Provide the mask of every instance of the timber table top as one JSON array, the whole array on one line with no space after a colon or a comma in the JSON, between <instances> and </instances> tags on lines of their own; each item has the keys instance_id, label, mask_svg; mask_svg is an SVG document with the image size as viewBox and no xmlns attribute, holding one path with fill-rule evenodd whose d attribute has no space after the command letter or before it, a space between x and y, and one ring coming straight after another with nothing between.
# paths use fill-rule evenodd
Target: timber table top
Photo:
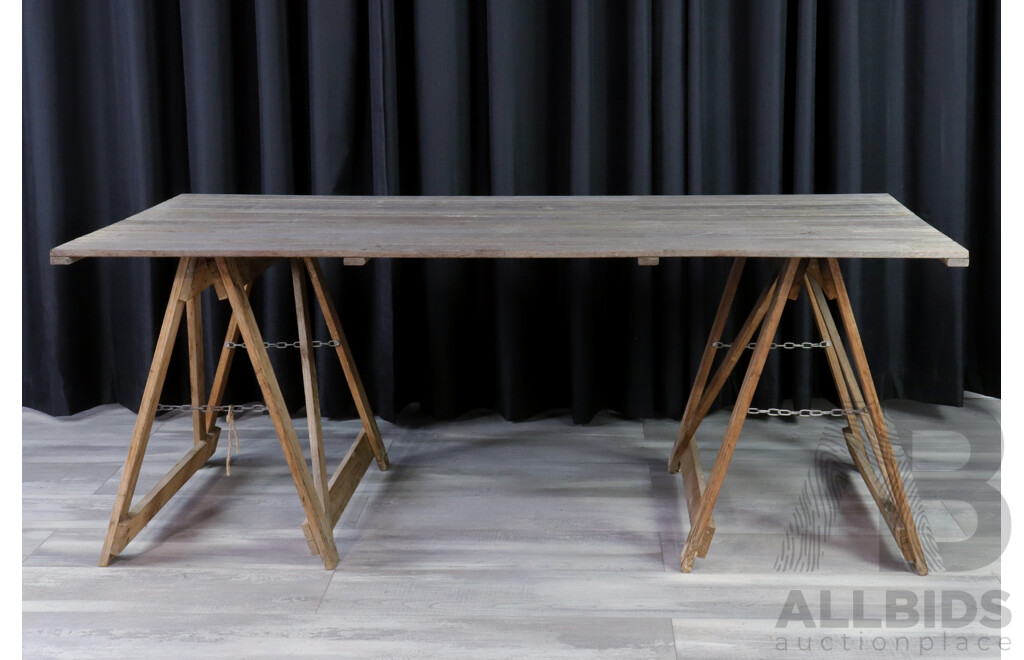
<instances>
[{"instance_id":1,"label":"timber table top","mask_svg":"<svg viewBox=\"0 0 1024 660\"><path fill-rule=\"evenodd\" d=\"M50 263L65 264L86 257L322 257L393 258L586 258L609 257L799 257L943 259L949 266L967 266L968 251L917 216L888 194L851 194L843 195L471 197L411 196L304 196L183 194L121 221L52 249Z\"/></svg>"}]
</instances>

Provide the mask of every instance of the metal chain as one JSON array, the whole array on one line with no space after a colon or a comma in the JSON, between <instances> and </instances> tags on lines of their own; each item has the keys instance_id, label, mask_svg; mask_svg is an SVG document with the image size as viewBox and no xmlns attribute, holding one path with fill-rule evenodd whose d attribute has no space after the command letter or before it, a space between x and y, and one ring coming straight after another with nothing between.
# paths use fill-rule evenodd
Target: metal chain
<instances>
[{"instance_id":1,"label":"metal chain","mask_svg":"<svg viewBox=\"0 0 1024 660\"><path fill-rule=\"evenodd\" d=\"M291 342L277 341L279 342L272 342L264 341L263 343L265 348L270 349L300 348L301 343L299 341ZM314 340L311 343L312 348L331 347L336 347L340 345L340 342L333 340L324 341ZM224 346L231 349L238 348L246 348L245 342L225 342Z\"/></svg>"},{"instance_id":2,"label":"metal chain","mask_svg":"<svg viewBox=\"0 0 1024 660\"><path fill-rule=\"evenodd\" d=\"M249 411L263 413L268 411L267 405L262 404L240 405L225 405L211 406L208 404L197 406L186 404L178 405L158 404L157 409L158 412L171 411L180 411L185 412L198 411L206 413L213 412L230 412L228 411L241 412Z\"/></svg>"},{"instance_id":3,"label":"metal chain","mask_svg":"<svg viewBox=\"0 0 1024 660\"><path fill-rule=\"evenodd\" d=\"M826 348L831 346L831 342L826 340L821 342L786 342L779 344L772 342L769 349L788 349L786 350L799 349ZM728 348L733 345L730 343L716 342L712 344L715 348ZM756 348L756 342L751 342L745 347L750 350Z\"/></svg>"},{"instance_id":4,"label":"metal chain","mask_svg":"<svg viewBox=\"0 0 1024 660\"><path fill-rule=\"evenodd\" d=\"M851 409L843 409L839 408L828 410L804 409L795 410L775 408L760 409L758 408L749 408L747 414L753 415L758 414L762 414L773 417L787 417L791 416L808 417L816 417L829 416L840 417L867 413L865 408Z\"/></svg>"}]
</instances>

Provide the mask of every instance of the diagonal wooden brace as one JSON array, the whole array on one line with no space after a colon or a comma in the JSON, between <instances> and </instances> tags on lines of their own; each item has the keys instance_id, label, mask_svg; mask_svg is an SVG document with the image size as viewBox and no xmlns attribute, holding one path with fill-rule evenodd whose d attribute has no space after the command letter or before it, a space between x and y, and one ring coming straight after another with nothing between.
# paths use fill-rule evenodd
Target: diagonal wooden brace
<instances>
[{"instance_id":1,"label":"diagonal wooden brace","mask_svg":"<svg viewBox=\"0 0 1024 660\"><path fill-rule=\"evenodd\" d=\"M703 395L717 349L715 345L720 341L746 261L746 258L737 258L733 262L728 279L713 322L712 326L682 418L669 463L669 473L678 471L681 467L680 459L692 436L692 432L687 435L687 430L692 427L697 407Z\"/></svg>"},{"instance_id":2,"label":"diagonal wooden brace","mask_svg":"<svg viewBox=\"0 0 1024 660\"><path fill-rule=\"evenodd\" d=\"M691 515L691 527L680 558L681 571L690 572L694 561L702 549L706 553L706 536L714 507L751 402L782 314L798 272L802 272L803 264L801 259L794 258L786 261L781 273L770 289L771 293L767 311L757 322L761 326L757 341L710 476L695 513ZM740 346L745 349L746 340Z\"/></svg>"},{"instance_id":3,"label":"diagonal wooden brace","mask_svg":"<svg viewBox=\"0 0 1024 660\"><path fill-rule=\"evenodd\" d=\"M691 440L684 449L680 464L680 469L684 486L684 490L691 527L695 526L702 499L706 493L707 488L705 475L701 463L699 451L696 441ZM712 514L709 518L703 534L697 539L697 556L705 558L716 530L715 522Z\"/></svg>"},{"instance_id":4,"label":"diagonal wooden brace","mask_svg":"<svg viewBox=\"0 0 1024 660\"><path fill-rule=\"evenodd\" d=\"M905 539L894 532L897 541L905 555L920 575L926 575L928 571L926 559L894 455L878 397L876 392L848 293L837 260L830 257L827 261L827 268L835 287L837 304L848 341L853 363L863 394L867 411L873 425L878 447L877 462L884 475L888 473L888 484L893 503L906 531Z\"/></svg>"},{"instance_id":5,"label":"diagonal wooden brace","mask_svg":"<svg viewBox=\"0 0 1024 660\"><path fill-rule=\"evenodd\" d=\"M843 341L829 307L827 291L819 273L808 271L806 279L812 312L818 325L822 338L831 344L825 350L841 404L847 409L866 409L866 403L856 374L852 366ZM865 436L875 455L880 457L881 451L873 420L868 416L848 415L847 420L855 441L863 443L861 436ZM878 469L885 487L891 489L891 476L883 463L879 462Z\"/></svg>"},{"instance_id":6,"label":"diagonal wooden brace","mask_svg":"<svg viewBox=\"0 0 1024 660\"><path fill-rule=\"evenodd\" d=\"M160 394L162 390L174 344L184 309L188 307L190 379L193 405L203 395L201 374L203 361L202 354L201 321L197 295L193 287L197 261L192 258L181 258L179 263L154 352L153 359L139 411L101 554L99 566L107 566L145 526L195 472L206 462L216 449L220 430L199 416L194 416L194 445L177 464L146 493L133 508L132 503L153 423Z\"/></svg>"},{"instance_id":7,"label":"diagonal wooden brace","mask_svg":"<svg viewBox=\"0 0 1024 660\"><path fill-rule=\"evenodd\" d=\"M669 473L679 470L679 461L686 444L690 442L699 425L706 415L745 351L748 344L760 325L768 309L777 284L777 277L773 277L762 291L745 321L741 327L706 389L692 391L680 426L669 462ZM731 306L732 296L727 289L722 302L728 300ZM709 344L719 340L713 339ZM728 315L728 307L724 313Z\"/></svg>"},{"instance_id":8,"label":"diagonal wooden brace","mask_svg":"<svg viewBox=\"0 0 1024 660\"><path fill-rule=\"evenodd\" d=\"M302 368L303 386L310 445L312 474L315 489L324 507L328 511L328 484L325 461L325 450L319 399L318 382L312 343L312 325L305 283L306 276L304 264L299 259L294 259L290 261Z\"/></svg>"},{"instance_id":9,"label":"diagonal wooden brace","mask_svg":"<svg viewBox=\"0 0 1024 660\"><path fill-rule=\"evenodd\" d=\"M829 342L826 352L841 403L845 409L866 409L867 415L848 414L844 436L853 461L905 558L923 575L929 571L890 442L844 282L836 260L790 259L777 279L768 290L768 312L757 315L758 307L766 302L763 296L747 322L755 327L761 324L760 334L709 480L705 485L692 435L709 405L700 372L690 397L670 464L683 471L691 528L680 559L682 571L689 572L697 556L705 556L715 526L711 514L771 342L786 302L797 298L802 289L807 291L822 339ZM829 307L829 300L836 300L853 357L852 363ZM868 447L873 451L876 467L869 458ZM713 327L712 337L718 336ZM723 300L731 297L728 291Z\"/></svg>"},{"instance_id":10,"label":"diagonal wooden brace","mask_svg":"<svg viewBox=\"0 0 1024 660\"><path fill-rule=\"evenodd\" d=\"M322 271L316 259L305 259L304 264L293 262L292 270L301 348L303 352L303 376L306 393L307 411L315 411L317 428L310 421L311 453L315 481L320 480L317 490L322 499L331 529L336 525L372 460L376 459L379 469L384 470L389 466L388 457L336 310L326 287ZM311 356L311 333L309 329L309 310L302 273L303 269L307 272L332 337L338 343L337 352L364 428L360 432L331 478L327 482L322 435L319 425L319 404L314 363ZM320 552L314 540L313 531L308 518L303 521L302 528L313 555Z\"/></svg>"},{"instance_id":11,"label":"diagonal wooden brace","mask_svg":"<svg viewBox=\"0 0 1024 660\"><path fill-rule=\"evenodd\" d=\"M220 405L235 352L234 343L243 338L306 514L303 526L308 542L329 570L339 561L332 529L373 457L384 470L387 466L387 456L335 310L323 285L318 263L294 261L292 267L305 389L316 478L309 472L248 300L251 282L274 261L269 259L182 258L179 264L158 339L144 395L99 564L105 566L130 542L215 451L220 434L216 412L193 411L194 447L132 508L131 504L175 339L183 314L187 316L191 405L199 408L205 395L201 303L201 293L211 286L232 305L232 314L208 400L211 408ZM339 341L339 354L365 427L329 483L323 469L323 446L315 368L312 356L312 334L304 279L308 270L334 338Z\"/></svg>"},{"instance_id":12,"label":"diagonal wooden brace","mask_svg":"<svg viewBox=\"0 0 1024 660\"><path fill-rule=\"evenodd\" d=\"M906 525L899 516L890 494L889 476L879 463L880 479L867 455L863 437L867 435L870 445L878 457L878 442L872 422L868 419L862 424L861 416L851 412L847 417L848 425L843 431L848 450L871 495L905 558L913 562ZM842 341L828 307L828 298L820 279L820 273L809 268L805 281L811 305L822 339L830 344L826 349L826 355L835 383L840 403L845 410L864 409L865 405Z\"/></svg>"},{"instance_id":13,"label":"diagonal wooden brace","mask_svg":"<svg viewBox=\"0 0 1024 660\"><path fill-rule=\"evenodd\" d=\"M380 470L387 470L389 466L387 453L344 332L334 303L327 290L324 277L318 260L313 258L304 259L311 282L332 339L337 342L336 351L370 445Z\"/></svg>"},{"instance_id":14,"label":"diagonal wooden brace","mask_svg":"<svg viewBox=\"0 0 1024 660\"><path fill-rule=\"evenodd\" d=\"M375 458L364 431L360 431L358 435L332 476L329 483L328 494L328 521L332 529L336 526L363 476ZM318 550L314 541L308 519L303 521L302 527L312 554L318 554Z\"/></svg>"},{"instance_id":15,"label":"diagonal wooden brace","mask_svg":"<svg viewBox=\"0 0 1024 660\"><path fill-rule=\"evenodd\" d=\"M316 495L315 488L294 428L248 299L243 290L243 282L235 260L218 257L216 261L235 316L249 355L290 471L308 520L312 520L312 535L325 567L329 570L337 565L338 553L321 499Z\"/></svg>"}]
</instances>

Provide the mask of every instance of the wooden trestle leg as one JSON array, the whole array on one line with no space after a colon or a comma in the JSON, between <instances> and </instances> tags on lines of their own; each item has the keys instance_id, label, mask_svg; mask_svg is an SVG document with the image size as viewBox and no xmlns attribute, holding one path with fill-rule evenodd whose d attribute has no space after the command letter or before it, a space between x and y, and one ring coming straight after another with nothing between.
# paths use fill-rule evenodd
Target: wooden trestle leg
<instances>
[{"instance_id":1,"label":"wooden trestle leg","mask_svg":"<svg viewBox=\"0 0 1024 660\"><path fill-rule=\"evenodd\" d=\"M99 564L106 567L196 471L210 458L218 444L217 412L193 410L193 448L132 508L132 501L182 315L187 315L191 406L200 407L205 395L201 295L206 288L215 287L219 298L228 300L233 311L208 399L210 408L220 405L235 352L234 343L242 336L307 517L302 526L313 553L319 555L327 569L333 569L339 558L332 531L361 476L375 457L382 470L388 467L387 455L331 299L323 285L323 276L315 260L293 261L292 267L307 412L313 459L313 474L307 466L248 299L250 283L274 261L268 259L182 258L179 262L138 415ZM338 353L364 426L332 479L327 483L315 366L312 354L312 330L304 280L309 273L333 338L339 342Z\"/></svg>"},{"instance_id":2,"label":"wooden trestle leg","mask_svg":"<svg viewBox=\"0 0 1024 660\"><path fill-rule=\"evenodd\" d=\"M290 263L295 303L301 360L307 423L309 434L313 483L322 504L327 511L329 505L324 443L320 410L318 383L312 344L312 327L305 282L305 269L301 261L294 259Z\"/></svg>"},{"instance_id":3,"label":"wooden trestle leg","mask_svg":"<svg viewBox=\"0 0 1024 660\"><path fill-rule=\"evenodd\" d=\"M777 277L765 287L756 301L752 310L737 334L706 390L692 391L687 406L687 410L680 425L669 463L669 473L680 470L679 462L683 451L728 379L768 310L771 299L776 289Z\"/></svg>"},{"instance_id":4,"label":"wooden trestle leg","mask_svg":"<svg viewBox=\"0 0 1024 660\"><path fill-rule=\"evenodd\" d=\"M336 350L359 415L363 423L365 433L380 470L388 470L389 460L380 433L340 322L340 318L332 300L327 291L319 261L313 258L305 258L305 262L311 282L332 339L337 343Z\"/></svg>"},{"instance_id":5,"label":"wooden trestle leg","mask_svg":"<svg viewBox=\"0 0 1024 660\"><path fill-rule=\"evenodd\" d=\"M381 471L389 468L389 460L359 374L357 370L334 304L327 291L319 262L315 259L304 259L304 263L332 339L337 343L336 350L364 428L358 435L332 476L325 492L327 517L331 530L337 523L371 461L375 459ZM317 554L319 549L312 541L312 531L308 516L302 526L312 553ZM304 291L296 287L296 306L304 305ZM293 264L293 277L297 278L298 268ZM314 451L314 466L318 459ZM308 368L305 360L302 368ZM300 332L300 341L304 341ZM323 463L322 455L319 460Z\"/></svg>"},{"instance_id":6,"label":"wooden trestle leg","mask_svg":"<svg viewBox=\"0 0 1024 660\"><path fill-rule=\"evenodd\" d=\"M669 472L681 471L691 525L695 522L700 500L706 490L706 485L697 443L692 440L695 416L706 385L717 348L715 344L720 341L745 264L746 258L737 258L733 262L724 292L720 301L716 314L683 415L677 435L670 462ZM705 531L698 544L698 555L704 558L715 531L715 521L710 516Z\"/></svg>"},{"instance_id":7,"label":"wooden trestle leg","mask_svg":"<svg viewBox=\"0 0 1024 660\"><path fill-rule=\"evenodd\" d=\"M682 471L691 526L680 560L682 571L689 572L697 555L704 558L715 530L712 512L786 301L796 299L801 289L806 289L822 339L829 343L825 350L842 406L849 410L865 409L868 415L848 414L844 433L850 453L905 558L923 575L927 573L926 561L892 449L846 289L836 259L788 259L779 275L765 288L708 386L707 382L717 343L720 339L742 271L743 259L735 260L683 416L669 463L669 472ZM759 325L760 333L724 437L707 484L692 437ZM827 301L836 299L853 356L852 366ZM878 472L869 460L864 438L874 454Z\"/></svg>"},{"instance_id":8,"label":"wooden trestle leg","mask_svg":"<svg viewBox=\"0 0 1024 660\"><path fill-rule=\"evenodd\" d=\"M837 260L829 257L827 267L836 291L836 300L844 326L850 349L877 444L876 460L887 480L891 494L890 504L894 506L903 525L903 535L893 528L894 536L906 559L911 562L919 575L926 575L928 571L926 559L894 455L880 404L871 375L865 352L856 323L851 304ZM870 465L858 466L866 480ZM880 507L884 517L887 509Z\"/></svg>"},{"instance_id":9,"label":"wooden trestle leg","mask_svg":"<svg viewBox=\"0 0 1024 660\"><path fill-rule=\"evenodd\" d=\"M107 566L181 487L206 461L216 448L219 429L203 426L202 418L194 417L194 423L200 424L194 431L195 441L191 450L132 508L132 502L175 340L185 306L193 297L193 286L198 266L197 259L181 258L179 263L158 338L115 502L99 562L99 566ZM201 322L197 308L192 308L189 315L190 339L189 343L191 372L195 372L196 366L202 364L201 339L196 336L196 329ZM191 382L196 385L197 379L194 375Z\"/></svg>"},{"instance_id":10,"label":"wooden trestle leg","mask_svg":"<svg viewBox=\"0 0 1024 660\"><path fill-rule=\"evenodd\" d=\"M333 537L332 527L328 526L327 515L320 498L316 496L315 488L294 428L247 296L243 293L243 283L235 260L217 257L216 262L221 274L221 278L251 361L290 471L308 520L314 521L311 527L312 537L326 569L333 569L338 562L338 553Z\"/></svg>"},{"instance_id":11,"label":"wooden trestle leg","mask_svg":"<svg viewBox=\"0 0 1024 660\"><path fill-rule=\"evenodd\" d=\"M716 501L756 387L758 382L783 310L788 301L791 288L801 264L801 259L788 259L785 264L772 293L770 305L764 317L755 347L733 411L704 492L701 497L680 560L682 572L689 572L701 546ZM740 346L745 349L746 340Z\"/></svg>"}]
</instances>

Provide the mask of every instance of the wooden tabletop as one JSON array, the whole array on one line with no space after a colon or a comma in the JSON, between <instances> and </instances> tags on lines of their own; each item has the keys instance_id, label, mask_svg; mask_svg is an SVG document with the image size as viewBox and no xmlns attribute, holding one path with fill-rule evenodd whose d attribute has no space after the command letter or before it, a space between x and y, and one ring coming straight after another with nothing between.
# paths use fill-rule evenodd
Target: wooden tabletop
<instances>
[{"instance_id":1,"label":"wooden tabletop","mask_svg":"<svg viewBox=\"0 0 1024 660\"><path fill-rule=\"evenodd\" d=\"M888 194L818 195L549 197L437 197L215 195L184 194L51 250L51 264L66 264L84 257L277 257L466 258L729 257L936 258L952 266L967 266L968 251L912 213Z\"/></svg>"}]
</instances>

